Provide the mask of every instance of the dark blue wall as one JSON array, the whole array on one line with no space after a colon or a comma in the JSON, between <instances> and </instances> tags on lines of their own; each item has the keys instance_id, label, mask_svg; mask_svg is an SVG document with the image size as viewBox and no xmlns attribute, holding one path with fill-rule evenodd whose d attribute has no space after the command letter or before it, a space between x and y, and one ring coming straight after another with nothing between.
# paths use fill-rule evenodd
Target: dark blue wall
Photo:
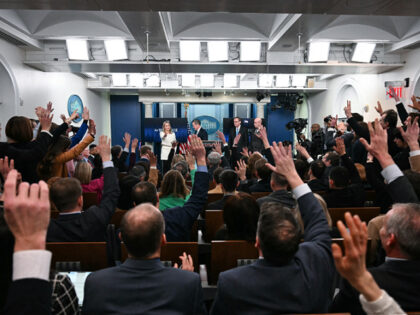
<instances>
[{"instance_id":1,"label":"dark blue wall","mask_svg":"<svg viewBox=\"0 0 420 315\"><path fill-rule=\"evenodd\" d=\"M141 138L141 123L142 119L141 114L142 114L141 105L138 100L138 95L110 95L111 121L111 127L112 145L124 145L123 140L124 133L127 132L131 134L133 138Z\"/></svg>"},{"instance_id":2,"label":"dark blue wall","mask_svg":"<svg viewBox=\"0 0 420 315\"><path fill-rule=\"evenodd\" d=\"M272 104L277 104L277 96L271 96L271 103L267 105L267 121L268 136L270 144L274 141L282 141L287 140L293 142L293 131L286 130L286 124L290 121L294 119L294 112L289 111L282 109L284 108L274 110L276 111L271 111L270 106Z\"/></svg>"}]
</instances>

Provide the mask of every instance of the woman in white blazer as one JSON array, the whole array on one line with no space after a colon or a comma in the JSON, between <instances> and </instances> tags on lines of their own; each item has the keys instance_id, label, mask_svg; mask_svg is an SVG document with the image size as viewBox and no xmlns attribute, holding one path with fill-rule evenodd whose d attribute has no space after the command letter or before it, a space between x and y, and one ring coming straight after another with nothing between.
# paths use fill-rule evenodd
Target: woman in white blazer
<instances>
[{"instance_id":1,"label":"woman in white blazer","mask_svg":"<svg viewBox=\"0 0 420 315\"><path fill-rule=\"evenodd\" d=\"M162 130L160 133L160 137L162 141L161 144L161 155L160 157L162 161L163 167L163 173L165 173L169 170L170 166L170 164L168 160L168 157L172 147L172 142L176 142L176 138L175 134L172 130L171 125L169 120L165 120L167 121L164 121L162 126Z\"/></svg>"}]
</instances>

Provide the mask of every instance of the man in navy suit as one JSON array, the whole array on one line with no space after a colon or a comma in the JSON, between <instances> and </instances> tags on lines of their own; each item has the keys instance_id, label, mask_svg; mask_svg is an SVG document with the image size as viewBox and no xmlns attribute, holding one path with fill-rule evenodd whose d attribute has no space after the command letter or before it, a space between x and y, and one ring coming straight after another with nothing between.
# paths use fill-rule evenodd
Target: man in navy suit
<instances>
[{"instance_id":1,"label":"man in navy suit","mask_svg":"<svg viewBox=\"0 0 420 315\"><path fill-rule=\"evenodd\" d=\"M181 256L182 264L181 269L176 268L165 268L160 261L161 246L166 243L164 216L157 208L150 204L143 204L127 212L121 221L121 236L128 253L128 258L122 265L97 271L89 275L85 284L83 310L83 314L152 314L206 314L203 302L203 294L199 275L193 272L194 268L192 258L185 253Z\"/></svg>"},{"instance_id":2,"label":"man in navy suit","mask_svg":"<svg viewBox=\"0 0 420 315\"><path fill-rule=\"evenodd\" d=\"M334 265L331 253L331 241L328 224L321 206L307 185L303 183L296 171L291 154L291 146L286 148L280 143L271 149L277 167L271 166L271 170L285 176L298 201L304 227L304 233L293 212L279 203L266 203L261 211L258 224L256 244L261 258L252 264L234 269L221 273L219 277L217 293L211 314L268 314L291 313L322 313L327 311L331 295L331 285L334 273ZM304 242L300 243L303 235Z\"/></svg>"},{"instance_id":3,"label":"man in navy suit","mask_svg":"<svg viewBox=\"0 0 420 315\"><path fill-rule=\"evenodd\" d=\"M203 128L201 126L201 122L199 119L195 119L192 121L192 125L195 131L195 134L202 140L208 140L208 136L207 131Z\"/></svg>"}]
</instances>

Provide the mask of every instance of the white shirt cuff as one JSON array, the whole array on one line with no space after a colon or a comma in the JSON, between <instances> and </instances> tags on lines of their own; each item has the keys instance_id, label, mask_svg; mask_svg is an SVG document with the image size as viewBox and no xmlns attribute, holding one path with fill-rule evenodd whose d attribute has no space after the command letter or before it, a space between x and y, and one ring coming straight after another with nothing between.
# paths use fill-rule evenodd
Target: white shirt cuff
<instances>
[{"instance_id":1,"label":"white shirt cuff","mask_svg":"<svg viewBox=\"0 0 420 315\"><path fill-rule=\"evenodd\" d=\"M54 136L47 130L42 130L40 131L46 133L52 137Z\"/></svg>"},{"instance_id":2,"label":"white shirt cuff","mask_svg":"<svg viewBox=\"0 0 420 315\"><path fill-rule=\"evenodd\" d=\"M366 300L364 296L360 294L359 299L363 309L367 314L391 314L395 315L406 314L400 307L394 299L388 295L386 291L382 290L382 296L375 301L370 302Z\"/></svg>"},{"instance_id":3,"label":"white shirt cuff","mask_svg":"<svg viewBox=\"0 0 420 315\"><path fill-rule=\"evenodd\" d=\"M129 148L124 147L124 151L123 149L124 152L129 152Z\"/></svg>"},{"instance_id":4,"label":"white shirt cuff","mask_svg":"<svg viewBox=\"0 0 420 315\"><path fill-rule=\"evenodd\" d=\"M315 160L311 157L310 157L308 158L307 159L307 163L310 164Z\"/></svg>"},{"instance_id":5,"label":"white shirt cuff","mask_svg":"<svg viewBox=\"0 0 420 315\"><path fill-rule=\"evenodd\" d=\"M12 279L13 281L28 278L34 278L49 281L50 265L51 263L52 253L48 251L44 250L27 250L23 251L18 251L13 254L13 272Z\"/></svg>"},{"instance_id":6,"label":"white shirt cuff","mask_svg":"<svg viewBox=\"0 0 420 315\"><path fill-rule=\"evenodd\" d=\"M415 156L416 156L420 155L420 150L416 150L414 151L410 151L409 154L410 157Z\"/></svg>"},{"instance_id":7,"label":"white shirt cuff","mask_svg":"<svg viewBox=\"0 0 420 315\"><path fill-rule=\"evenodd\" d=\"M297 199L308 193L310 193L312 192L308 185L306 184L302 184L300 185L292 190L292 191L296 198Z\"/></svg>"},{"instance_id":8,"label":"white shirt cuff","mask_svg":"<svg viewBox=\"0 0 420 315\"><path fill-rule=\"evenodd\" d=\"M104 162L103 163L103 168L112 167L114 167L114 165L112 161L106 161Z\"/></svg>"},{"instance_id":9,"label":"white shirt cuff","mask_svg":"<svg viewBox=\"0 0 420 315\"><path fill-rule=\"evenodd\" d=\"M389 185L392 181L393 181L399 177L403 176L403 174L399 168L396 164L391 164L393 165L390 165L381 171L381 174L384 178Z\"/></svg>"}]
</instances>

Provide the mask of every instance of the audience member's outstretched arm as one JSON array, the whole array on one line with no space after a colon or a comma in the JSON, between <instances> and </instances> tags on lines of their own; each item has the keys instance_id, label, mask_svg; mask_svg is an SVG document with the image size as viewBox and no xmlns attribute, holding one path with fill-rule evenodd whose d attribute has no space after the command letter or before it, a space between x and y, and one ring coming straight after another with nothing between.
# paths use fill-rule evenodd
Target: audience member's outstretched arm
<instances>
[{"instance_id":1,"label":"audience member's outstretched arm","mask_svg":"<svg viewBox=\"0 0 420 315\"><path fill-rule=\"evenodd\" d=\"M387 183L387 187L394 203L418 202L418 199L412 186L408 180L397 166L388 152L387 139L388 141L387 132L382 127L377 119L374 121L374 129L370 121L368 125L370 136L370 144L363 138L360 140L365 147L378 161L383 169L381 173Z\"/></svg>"},{"instance_id":2,"label":"audience member's outstretched arm","mask_svg":"<svg viewBox=\"0 0 420 315\"><path fill-rule=\"evenodd\" d=\"M304 224L304 240L323 243L324 247L327 251L330 251L330 242L329 229L325 215L319 202L313 195L308 185L304 184L297 172L292 157L292 150L290 144L288 147L284 147L280 141L277 145L274 141L271 150L275 163L275 167L268 163L267 166L273 171L285 176L293 192L297 199Z\"/></svg>"},{"instance_id":3,"label":"audience member's outstretched arm","mask_svg":"<svg viewBox=\"0 0 420 315\"><path fill-rule=\"evenodd\" d=\"M6 180L4 194L4 216L10 230L14 236L15 240L13 259L13 270L12 283L9 289L5 308L1 314L51 314L51 285L49 282L49 276L51 257L51 253L45 250L45 244L46 236L50 215L50 208L48 187L45 182L40 182L36 184L21 183L18 188L18 195L16 191L18 172L15 170L11 170L8 175Z\"/></svg>"},{"instance_id":4,"label":"audience member's outstretched arm","mask_svg":"<svg viewBox=\"0 0 420 315\"><path fill-rule=\"evenodd\" d=\"M71 148L78 144L83 138L88 128L89 116L89 111L87 107L84 107L83 110L82 116L83 122L80 127L76 134L71 138L71 143L70 148Z\"/></svg>"},{"instance_id":5,"label":"audience member's outstretched arm","mask_svg":"<svg viewBox=\"0 0 420 315\"><path fill-rule=\"evenodd\" d=\"M366 254L368 234L367 230L366 223L361 221L357 215L353 217L347 211L345 218L349 232L342 222L338 221L337 226L344 240L345 255L344 257L340 246L336 244L332 244L332 252L337 270L343 278L344 278L361 294L359 298L364 311L369 315L378 314L390 315L405 314L398 305L385 291L381 290L371 274L366 268Z\"/></svg>"},{"instance_id":6,"label":"audience member's outstretched arm","mask_svg":"<svg viewBox=\"0 0 420 315\"><path fill-rule=\"evenodd\" d=\"M343 138L336 138L335 144L336 142L336 144L333 148L338 154L340 157L342 161L344 166L346 167L349 172L352 185L353 184L360 183L362 182L359 174L356 168L354 163L346 153L346 149Z\"/></svg>"},{"instance_id":7,"label":"audience member's outstretched arm","mask_svg":"<svg viewBox=\"0 0 420 315\"><path fill-rule=\"evenodd\" d=\"M406 125L408 130L404 131L400 126L400 131L404 139L408 144L410 149L409 158L410 162L411 170L415 172L420 172L420 148L418 139L419 137L419 129L418 118L417 116L413 122L412 121L411 117L408 117Z\"/></svg>"},{"instance_id":8,"label":"audience member's outstretched arm","mask_svg":"<svg viewBox=\"0 0 420 315\"><path fill-rule=\"evenodd\" d=\"M150 167L149 174L148 182L152 183L153 185L157 187L158 185L158 180L159 172L157 168L157 158L154 153L150 151L148 154L149 158Z\"/></svg>"},{"instance_id":9,"label":"audience member's outstretched arm","mask_svg":"<svg viewBox=\"0 0 420 315\"><path fill-rule=\"evenodd\" d=\"M350 126L359 137L362 137L368 140L369 140L369 133L359 125L359 123L353 118L351 110L351 101L347 101L347 106L344 108L345 114L348 120L347 121Z\"/></svg>"},{"instance_id":10,"label":"audience member's outstretched arm","mask_svg":"<svg viewBox=\"0 0 420 315\"><path fill-rule=\"evenodd\" d=\"M270 149L271 147L268 140L267 132L265 127L263 127L259 130L261 131L255 135L263 141L264 149L264 155L266 156L268 163L272 164L276 164L274 160Z\"/></svg>"}]
</instances>

